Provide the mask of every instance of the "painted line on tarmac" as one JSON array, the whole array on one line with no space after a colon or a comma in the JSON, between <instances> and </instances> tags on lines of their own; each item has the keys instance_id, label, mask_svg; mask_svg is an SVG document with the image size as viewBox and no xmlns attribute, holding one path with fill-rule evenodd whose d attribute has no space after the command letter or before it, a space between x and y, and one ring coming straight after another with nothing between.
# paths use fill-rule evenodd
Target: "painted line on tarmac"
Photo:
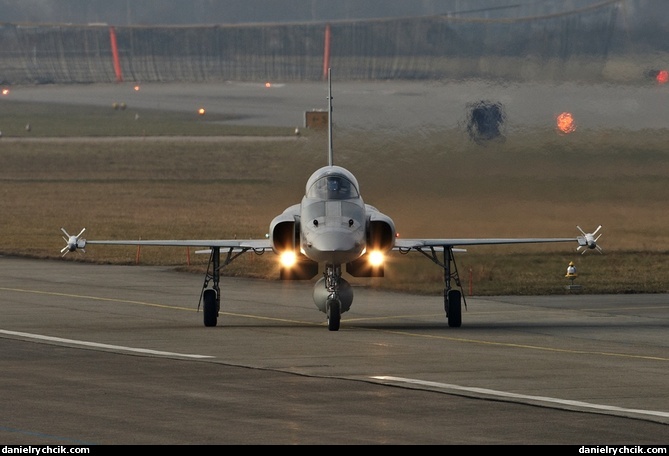
<instances>
[{"instance_id":1,"label":"painted line on tarmac","mask_svg":"<svg viewBox=\"0 0 669 456\"><path fill-rule=\"evenodd\" d=\"M4 330L0 330L0 334L15 336L37 340L42 340L52 342L69 344L79 346L94 348L98 348L137 353L174 357L197 359L203 359L214 358L214 356L191 354L187 354L154 350L107 344L69 339L22 332Z\"/></svg>"},{"instance_id":2,"label":"painted line on tarmac","mask_svg":"<svg viewBox=\"0 0 669 456\"><path fill-rule=\"evenodd\" d=\"M669 412L637 409L631 409L614 406L603 405L571 400L567 400L542 396L533 396L475 387L466 387L458 385L427 381L407 378L388 376L372 376L371 379L389 382L394 382L436 388L440 390L447 390L495 397L501 399L513 399L552 406L564 406L572 409L619 413L620 414L630 414L641 415L664 418L669 418Z\"/></svg>"},{"instance_id":3,"label":"painted line on tarmac","mask_svg":"<svg viewBox=\"0 0 669 456\"><path fill-rule=\"evenodd\" d=\"M96 296L65 293L43 291L13 288L0 287L0 290L24 293L38 294L52 296L68 297L109 302L115 302L129 304L138 304L138 305L155 307L182 310L197 312L199 311L196 309L148 302L113 298L109 298Z\"/></svg>"}]
</instances>

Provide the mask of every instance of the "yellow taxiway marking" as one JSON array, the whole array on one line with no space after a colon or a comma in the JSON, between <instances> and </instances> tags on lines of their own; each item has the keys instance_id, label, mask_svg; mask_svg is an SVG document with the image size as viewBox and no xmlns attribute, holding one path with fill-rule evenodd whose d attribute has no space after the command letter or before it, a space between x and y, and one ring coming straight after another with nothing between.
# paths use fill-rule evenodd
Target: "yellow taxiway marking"
<instances>
[{"instance_id":1,"label":"yellow taxiway marking","mask_svg":"<svg viewBox=\"0 0 669 456\"><path fill-rule=\"evenodd\" d=\"M67 297L100 301L111 302L115 302L155 307L166 308L189 311L196 311L196 309L169 305L160 304L141 301L126 300L115 298L108 298L85 295L70 294L66 293L50 292L23 289L0 287L0 290L7 291L36 294L55 296Z\"/></svg>"},{"instance_id":2,"label":"yellow taxiway marking","mask_svg":"<svg viewBox=\"0 0 669 456\"><path fill-rule=\"evenodd\" d=\"M198 312L198 309L192 308L141 301L120 299L116 298L108 298L95 296L43 291L22 289L14 288L0 287L0 291L11 291L15 292L36 294L65 297L98 301L113 302L169 309L194 312ZM323 323L316 323L272 317L261 316L228 312L222 311L218 314L223 315L262 320L275 321L289 323L297 323L307 325L321 326Z\"/></svg>"},{"instance_id":3,"label":"yellow taxiway marking","mask_svg":"<svg viewBox=\"0 0 669 456\"><path fill-rule=\"evenodd\" d=\"M559 348L504 342L495 342L476 339L471 339L448 336L435 335L431 334L418 334L405 331L389 330L381 328L375 328L374 330L414 337L446 340L456 342L495 346L553 352L587 355L593 355L617 357L635 359L642 359L658 361L669 361L668 357L662 357L609 352L581 350Z\"/></svg>"}]
</instances>

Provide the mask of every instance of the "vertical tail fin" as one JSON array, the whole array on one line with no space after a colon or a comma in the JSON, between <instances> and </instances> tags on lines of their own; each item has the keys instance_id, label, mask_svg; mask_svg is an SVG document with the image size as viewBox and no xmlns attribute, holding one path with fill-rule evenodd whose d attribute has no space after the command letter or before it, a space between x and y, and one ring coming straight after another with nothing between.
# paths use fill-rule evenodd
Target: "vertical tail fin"
<instances>
[{"instance_id":1,"label":"vertical tail fin","mask_svg":"<svg viewBox=\"0 0 669 456\"><path fill-rule=\"evenodd\" d=\"M331 79L331 70L332 69L328 68L328 162L329 166L333 166L334 162L333 157L332 126L332 102Z\"/></svg>"}]
</instances>

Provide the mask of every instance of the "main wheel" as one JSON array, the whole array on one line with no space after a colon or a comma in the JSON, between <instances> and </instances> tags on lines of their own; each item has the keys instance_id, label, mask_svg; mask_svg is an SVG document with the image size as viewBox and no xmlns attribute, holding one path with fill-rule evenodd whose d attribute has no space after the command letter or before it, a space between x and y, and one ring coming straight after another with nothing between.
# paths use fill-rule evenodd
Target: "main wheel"
<instances>
[{"instance_id":1,"label":"main wheel","mask_svg":"<svg viewBox=\"0 0 669 456\"><path fill-rule=\"evenodd\" d=\"M448 323L449 327L460 327L462 323L461 300L461 292L458 290L449 290L446 299L446 304L445 302Z\"/></svg>"},{"instance_id":2,"label":"main wheel","mask_svg":"<svg viewBox=\"0 0 669 456\"><path fill-rule=\"evenodd\" d=\"M207 327L212 327L217 325L217 320L219 311L218 307L216 291L212 289L208 289L204 291L203 299L203 303L204 325Z\"/></svg>"},{"instance_id":3,"label":"main wheel","mask_svg":"<svg viewBox=\"0 0 669 456\"><path fill-rule=\"evenodd\" d=\"M331 331L338 331L340 327L341 313L341 309L340 302L336 299L331 299L326 303L327 309L327 315L328 329Z\"/></svg>"}]
</instances>

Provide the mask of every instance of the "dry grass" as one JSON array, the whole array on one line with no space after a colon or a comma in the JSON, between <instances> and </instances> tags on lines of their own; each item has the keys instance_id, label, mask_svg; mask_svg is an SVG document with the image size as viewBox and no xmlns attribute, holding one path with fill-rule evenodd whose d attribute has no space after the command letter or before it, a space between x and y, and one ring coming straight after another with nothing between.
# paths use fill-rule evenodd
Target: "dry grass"
<instances>
[{"instance_id":1,"label":"dry grass","mask_svg":"<svg viewBox=\"0 0 669 456\"><path fill-rule=\"evenodd\" d=\"M476 295L564 293L566 263L575 261L585 293L647 293L669 291L669 213L665 210L669 194L668 131L581 131L565 137L550 131L530 131L483 145L473 143L459 130L376 135L365 131L335 131L336 162L356 174L366 201L392 216L402 237L482 237L577 236L576 224L591 230L602 224L604 255L576 253L574 244L475 247L456 258L465 291ZM73 235L85 226L90 239L137 238L231 238L264 237L272 218L301 198L309 174L326 163L326 133L310 132L296 139L288 129L236 129L178 114L168 115L142 112L143 129L130 122L108 122L108 116L122 114L94 108L72 112L66 107L31 106L40 115L38 128L25 131L25 106L4 102L0 122L4 136L0 140L0 190L3 202L0 226L2 254L58 259L62 248L61 225ZM385 278L359 282L392 289L439 293L442 287L441 270L421 255L392 256ZM142 248L141 264L167 264L202 271L207 259L180 248ZM133 264L137 257L137 248L91 246L86 255L69 254L65 260ZM272 254L243 256L227 269L228 274L277 277ZM222 134L248 134L273 137L251 141L241 138L197 139ZM147 129L158 135L175 130L191 137L156 140L145 134ZM28 140L39 132L45 136L89 136L83 139ZM136 138L108 140L94 136L132 136Z\"/></svg>"}]
</instances>

